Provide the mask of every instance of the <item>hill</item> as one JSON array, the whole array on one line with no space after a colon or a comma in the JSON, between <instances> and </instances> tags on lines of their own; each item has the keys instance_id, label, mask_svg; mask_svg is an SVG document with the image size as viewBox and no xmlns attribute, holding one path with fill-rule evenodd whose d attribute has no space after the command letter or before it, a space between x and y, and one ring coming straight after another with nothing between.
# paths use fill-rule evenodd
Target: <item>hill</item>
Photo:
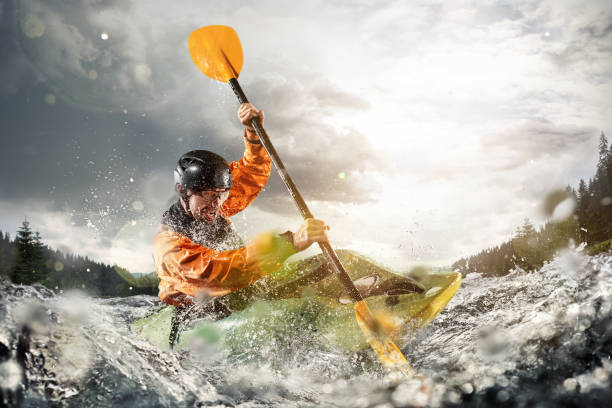
<instances>
[{"instance_id":1,"label":"hill","mask_svg":"<svg viewBox=\"0 0 612 408\"><path fill-rule=\"evenodd\" d=\"M54 250L43 244L39 232L33 232L28 221L24 220L14 240L6 233L0 232L0 274L15 283L30 284L38 282L51 289L57 291L72 289L80 289L94 296L112 297L117 296L127 296L139 294L157 295L159 281L154 273L138 277L133 276L129 271L116 265L109 265L91 260L89 258Z\"/></svg>"},{"instance_id":2,"label":"hill","mask_svg":"<svg viewBox=\"0 0 612 408\"><path fill-rule=\"evenodd\" d=\"M543 208L551 220L537 230L527 218L515 232L512 239L497 246L484 250L477 254L455 262L452 267L463 274L474 272L481 273L485 276L499 276L507 274L511 269L519 267L526 271L539 270L544 264L552 259L557 251L570 245L584 242L588 244L587 252L591 255L611 250L612 236L612 146L608 146L608 140L602 131L599 146L599 159L594 177L587 182L581 179L577 190L569 186L563 191L554 191L544 199ZM562 219L551 219L556 206L566 200L570 200L574 205L573 213Z\"/></svg>"}]
</instances>

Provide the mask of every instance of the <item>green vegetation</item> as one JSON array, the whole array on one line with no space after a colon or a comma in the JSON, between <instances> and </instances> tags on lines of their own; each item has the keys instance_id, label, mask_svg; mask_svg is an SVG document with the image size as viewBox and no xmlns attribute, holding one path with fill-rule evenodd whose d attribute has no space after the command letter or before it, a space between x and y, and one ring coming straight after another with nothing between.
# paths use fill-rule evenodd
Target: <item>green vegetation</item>
<instances>
[{"instance_id":1,"label":"green vegetation","mask_svg":"<svg viewBox=\"0 0 612 408\"><path fill-rule=\"evenodd\" d=\"M527 218L516 231L511 240L495 247L484 250L476 255L456 261L452 267L464 274L475 272L481 273L485 276L502 276L517 266L526 271L533 271L541 268L544 263L551 260L556 252L572 243L587 242L587 254L592 255L611 250L612 234L612 146L608 146L608 140L602 131L599 147L599 159L595 176L587 182L581 179L577 191L568 186L565 191L552 192L544 201L543 206L548 215L552 214L555 206L566 197L573 198L576 204L574 214L562 221L549 221L537 230Z\"/></svg>"},{"instance_id":2,"label":"green vegetation","mask_svg":"<svg viewBox=\"0 0 612 408\"><path fill-rule=\"evenodd\" d=\"M610 240L607 240L589 247L587 250L587 253L592 256L603 252L608 252L612 250L612 239L608 239Z\"/></svg>"},{"instance_id":3,"label":"green vegetation","mask_svg":"<svg viewBox=\"0 0 612 408\"><path fill-rule=\"evenodd\" d=\"M138 294L144 294L157 295L158 280L155 273L142 276L137 278L130 274L127 270L116 265L112 266L90 260L86 257L70 254L65 254L57 250L53 250L43 244L39 233L32 231L29 221L25 220L17 233L15 240L11 240L9 234L0 232L0 274L15 283L26 284L40 283L53 290L80 289L85 291L94 296L128 296Z\"/></svg>"}]
</instances>

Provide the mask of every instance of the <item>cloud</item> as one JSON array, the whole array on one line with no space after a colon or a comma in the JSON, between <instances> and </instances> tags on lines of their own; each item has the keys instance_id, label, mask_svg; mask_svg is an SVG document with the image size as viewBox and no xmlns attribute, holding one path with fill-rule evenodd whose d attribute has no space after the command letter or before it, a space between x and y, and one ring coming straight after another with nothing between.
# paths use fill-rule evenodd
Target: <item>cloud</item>
<instances>
[{"instance_id":1,"label":"cloud","mask_svg":"<svg viewBox=\"0 0 612 408\"><path fill-rule=\"evenodd\" d=\"M111 110L117 113L113 129L105 131L116 144L127 130L135 135L129 137L136 146L153 137L175 161L181 150L170 147L173 141L188 150L189 144L201 144L201 139L194 137L198 133L206 135L207 147L215 151L228 143L228 134L241 133L235 126L234 108L210 103L207 99L223 96L211 94L210 82L196 74L186 52L171 45L184 43L185 28L163 25L162 32L153 31L148 20L132 20L129 14L138 12L133 5L112 4L107 7L95 2L83 2L78 7L57 9L53 4L32 0L21 5L20 15L37 15L46 25L45 35L34 41L17 32L23 50L42 79L77 110L89 107L97 111L117 104ZM362 172L368 168L381 166L382 161L370 148L364 135L353 129L336 129L324 122L337 110L362 110L370 107L367 101L334 86L322 76L311 72L303 73L298 72L295 79L289 80L274 74L267 78L259 76L249 91L259 106L265 106L269 113L269 127L282 136L274 141L287 149L283 156L305 192L314 198L366 200L368 187L362 183L338 182L338 175ZM115 148L104 157L99 151L95 160L96 182L90 189L116 191L117 184L105 189L104 184L116 179L117 169L101 169L99 165L112 162L108 168L134 157L134 149L128 144L117 153ZM144 138L134 127L144 126L145 119L121 114L132 110L144 111L170 136L166 141L148 131ZM228 150L225 146L221 152L231 160L241 155L239 142ZM108 198L116 200L110 206L125 205L125 194L119 192ZM279 180L272 179L270 192L283 194ZM343 148L352 150L352 157L341 154ZM129 165L123 172L134 173L138 170ZM105 41L99 37L102 32L108 33L109 39ZM218 124L220 115L229 119L223 124ZM114 176L108 177L104 170L113 171ZM91 142L79 140L83 147ZM180 119L167 121L169 117ZM207 129L209 123L215 126Z\"/></svg>"},{"instance_id":2,"label":"cloud","mask_svg":"<svg viewBox=\"0 0 612 408\"><path fill-rule=\"evenodd\" d=\"M592 143L598 133L597 129L593 127L571 125L557 125L547 120L529 120L512 128L489 137L483 140L483 148L488 149L493 148L502 149L515 153L516 160L507 166L517 165L532 160L536 160L546 155L558 158L563 155L575 155L577 151L585 152L592 147Z\"/></svg>"},{"instance_id":3,"label":"cloud","mask_svg":"<svg viewBox=\"0 0 612 408\"><path fill-rule=\"evenodd\" d=\"M15 27L21 27L13 36L20 50L27 58L39 80L43 81L67 102L84 109L97 110L119 110L137 108L147 111L177 99L189 86L184 80L189 56L173 44L184 43L184 32L167 24L162 31L155 29L146 21L130 18L137 10L132 2L108 2L86 1L66 4L36 0L27 0L13 6L14 12L10 17L18 21ZM44 35L30 37L21 22L35 17L44 27ZM108 37L102 38L103 33Z\"/></svg>"},{"instance_id":4,"label":"cloud","mask_svg":"<svg viewBox=\"0 0 612 408\"><path fill-rule=\"evenodd\" d=\"M419 256L421 261L443 262L506 238L523 217L534 215L534 204L549 188L566 185L593 174L598 130L612 127L609 96L612 91L609 2L540 1L477 3L469 1L416 4L408 2L313 2L294 4L264 1L253 4L229 1L213 5L188 0L170 9L165 2L55 2L29 0L3 3L1 30L9 40L0 45L2 148L0 152L0 196L15 208L30 199L45 203L44 214L71 214L69 222L88 231L88 220L99 232L101 247L108 251L115 242L115 255L122 263L131 248L145 249L116 237L133 220L157 220L173 196L171 172L177 158L187 150L202 148L215 151L232 161L242 155L242 130L236 119L237 102L228 87L205 78L194 67L186 50L185 39L190 30L208 24L231 24L240 34L246 61L240 81L252 101L266 111L266 126L282 158L316 215L332 222L339 244L373 248L402 265ZM247 236L271 225L296 229L300 221L280 179L273 175L266 189L238 222ZM32 16L29 35L22 30L22 19ZM2 224L15 225L12 212L0 218Z\"/></svg>"},{"instance_id":5,"label":"cloud","mask_svg":"<svg viewBox=\"0 0 612 408\"><path fill-rule=\"evenodd\" d=\"M574 76L586 81L597 84L605 83L610 80L610 37L612 30L612 10L609 3L601 2L592 2L586 9L582 3L573 1L563 2L543 1L527 12L529 26L538 27L542 36L541 50L561 72L570 73Z\"/></svg>"}]
</instances>

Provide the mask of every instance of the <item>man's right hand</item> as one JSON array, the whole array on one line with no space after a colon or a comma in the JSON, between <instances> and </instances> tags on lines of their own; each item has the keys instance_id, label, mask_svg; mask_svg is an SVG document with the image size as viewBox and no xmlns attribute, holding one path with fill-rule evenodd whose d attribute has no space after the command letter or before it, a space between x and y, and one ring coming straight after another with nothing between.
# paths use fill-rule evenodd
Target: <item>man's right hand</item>
<instances>
[{"instance_id":1,"label":"man's right hand","mask_svg":"<svg viewBox=\"0 0 612 408\"><path fill-rule=\"evenodd\" d=\"M254 132L254 129L252 128L250 123L253 118L259 117L262 127L264 124L264 114L263 110L259 110L253 105L249 103L244 103L239 106L238 112L238 117L240 121L250 132Z\"/></svg>"},{"instance_id":2,"label":"man's right hand","mask_svg":"<svg viewBox=\"0 0 612 408\"><path fill-rule=\"evenodd\" d=\"M329 240L327 233L330 227L326 225L324 221L310 218L305 220L299 228L297 232L293 233L293 244L298 252L305 250L314 242L328 242Z\"/></svg>"}]
</instances>

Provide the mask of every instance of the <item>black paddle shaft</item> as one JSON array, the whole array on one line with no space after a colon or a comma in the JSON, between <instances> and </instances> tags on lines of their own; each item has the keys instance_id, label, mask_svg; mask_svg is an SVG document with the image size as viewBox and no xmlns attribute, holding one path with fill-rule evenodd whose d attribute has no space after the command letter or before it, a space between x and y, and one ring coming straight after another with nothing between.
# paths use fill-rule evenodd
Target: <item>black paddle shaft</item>
<instances>
[{"instance_id":1,"label":"black paddle shaft","mask_svg":"<svg viewBox=\"0 0 612 408\"><path fill-rule=\"evenodd\" d=\"M307 205L292 179L288 173L283 163L270 140L268 135L258 118L251 119L251 125L255 130L261 142L271 159L277 169L278 173L288 190L301 214L304 219L314 218ZM363 301L363 298L356 288L334 250L328 242L318 242L321 250L350 296L356 301ZM240 102L241 103L248 103L248 100L237 80L233 78L229 80L229 84Z\"/></svg>"}]
</instances>

